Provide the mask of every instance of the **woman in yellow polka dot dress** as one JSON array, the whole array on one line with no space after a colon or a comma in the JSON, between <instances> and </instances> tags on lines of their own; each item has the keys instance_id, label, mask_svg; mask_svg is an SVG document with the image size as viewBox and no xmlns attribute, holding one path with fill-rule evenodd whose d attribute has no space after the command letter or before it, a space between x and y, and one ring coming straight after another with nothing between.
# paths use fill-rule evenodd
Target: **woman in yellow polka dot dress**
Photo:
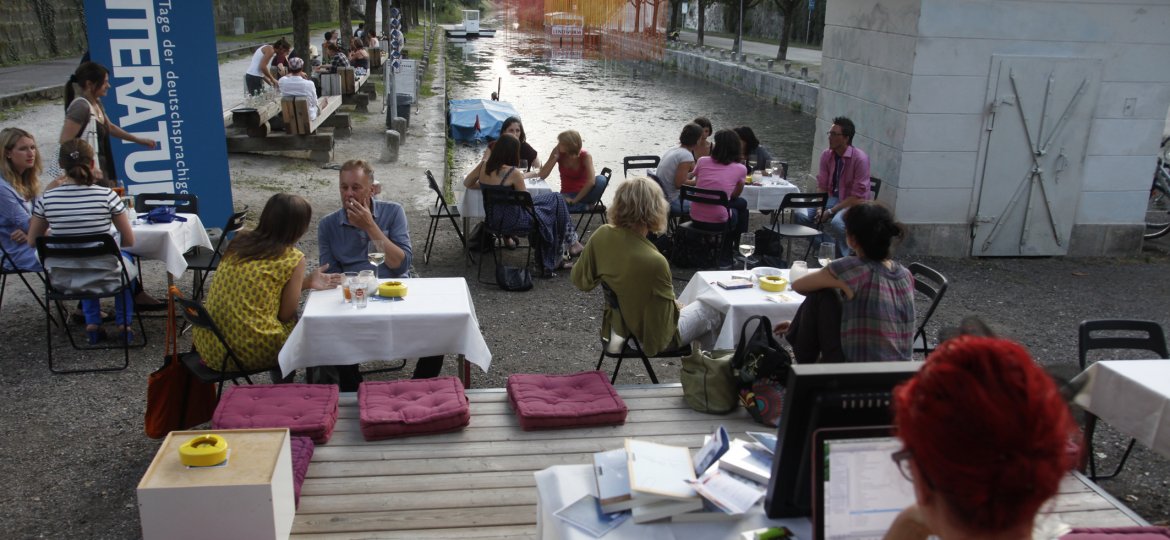
<instances>
[{"instance_id":1,"label":"woman in yellow polka dot dress","mask_svg":"<svg viewBox=\"0 0 1170 540\"><path fill-rule=\"evenodd\" d=\"M312 211L308 202L296 194L278 193L268 200L255 229L240 232L229 245L213 278L205 307L246 370L272 368L273 382L280 382L277 355L295 324L300 295L303 289L327 289L337 286L341 274L323 274L328 265L323 265L307 276L304 254L293 246L308 229ZM212 332L195 327L193 337L195 347L208 367L219 370L225 360L225 348ZM229 361L227 371L239 369Z\"/></svg>"}]
</instances>

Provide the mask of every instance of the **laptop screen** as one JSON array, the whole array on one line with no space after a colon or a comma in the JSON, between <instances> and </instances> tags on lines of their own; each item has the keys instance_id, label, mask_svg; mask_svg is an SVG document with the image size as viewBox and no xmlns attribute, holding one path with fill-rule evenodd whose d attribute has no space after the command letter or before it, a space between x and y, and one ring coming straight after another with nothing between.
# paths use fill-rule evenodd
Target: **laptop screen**
<instances>
[{"instance_id":1,"label":"laptop screen","mask_svg":"<svg viewBox=\"0 0 1170 540\"><path fill-rule=\"evenodd\" d=\"M816 432L817 462L823 465L814 479L814 495L817 536L823 539L850 539L881 538L900 512L915 502L913 486L900 472L890 455L902 448L901 442L890 434L890 427L880 428L852 428L820 430Z\"/></svg>"}]
</instances>

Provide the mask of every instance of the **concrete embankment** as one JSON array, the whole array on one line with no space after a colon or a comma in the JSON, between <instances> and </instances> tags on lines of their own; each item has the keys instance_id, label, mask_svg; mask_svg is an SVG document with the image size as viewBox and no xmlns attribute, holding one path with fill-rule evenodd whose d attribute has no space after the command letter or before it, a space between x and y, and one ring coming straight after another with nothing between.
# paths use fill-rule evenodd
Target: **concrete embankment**
<instances>
[{"instance_id":1,"label":"concrete embankment","mask_svg":"<svg viewBox=\"0 0 1170 540\"><path fill-rule=\"evenodd\" d=\"M798 78L762 71L746 64L713 58L687 51L672 49L664 49L662 62L669 67L690 75L719 83L732 88L778 104L784 104L794 109L815 116L819 86Z\"/></svg>"}]
</instances>

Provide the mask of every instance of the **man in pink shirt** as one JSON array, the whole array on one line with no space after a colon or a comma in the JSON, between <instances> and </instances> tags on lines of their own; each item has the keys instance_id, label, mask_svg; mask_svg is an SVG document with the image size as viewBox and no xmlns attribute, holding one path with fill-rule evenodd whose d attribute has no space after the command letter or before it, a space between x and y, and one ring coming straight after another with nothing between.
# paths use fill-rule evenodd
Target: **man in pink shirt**
<instances>
[{"instance_id":1,"label":"man in pink shirt","mask_svg":"<svg viewBox=\"0 0 1170 540\"><path fill-rule=\"evenodd\" d=\"M838 256L852 255L852 250L846 245L845 236L844 214L851 207L870 198L870 164L868 156L861 150L851 145L856 128L850 119L842 116L834 118L828 137L829 146L820 156L816 190L830 194L825 211L810 212L798 217L798 222L805 224L817 223L824 224L824 231L835 242Z\"/></svg>"}]
</instances>

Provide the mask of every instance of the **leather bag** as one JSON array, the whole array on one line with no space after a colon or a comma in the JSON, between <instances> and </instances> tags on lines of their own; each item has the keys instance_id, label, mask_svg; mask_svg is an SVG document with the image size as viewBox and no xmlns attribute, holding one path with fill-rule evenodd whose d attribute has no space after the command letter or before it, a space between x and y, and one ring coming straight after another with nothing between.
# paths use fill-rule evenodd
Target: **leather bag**
<instances>
[{"instance_id":1,"label":"leather bag","mask_svg":"<svg viewBox=\"0 0 1170 540\"><path fill-rule=\"evenodd\" d=\"M167 317L166 352L162 367L148 375L147 402L144 424L146 435L156 439L164 437L172 431L186 429L205 423L211 419L217 404L216 388L214 384L203 382L192 374L181 362L177 350L177 337L178 333L174 303L168 300ZM178 289L172 286L168 295L179 295Z\"/></svg>"},{"instance_id":2,"label":"leather bag","mask_svg":"<svg viewBox=\"0 0 1170 540\"><path fill-rule=\"evenodd\" d=\"M773 427L778 426L786 390L786 385L789 368L792 363L791 355L780 345L773 335L771 321L765 316L753 316L746 320L741 328L740 339L733 357L732 367L738 381L740 402L756 422ZM759 321L756 327L749 336L747 330L753 321Z\"/></svg>"},{"instance_id":3,"label":"leather bag","mask_svg":"<svg viewBox=\"0 0 1170 540\"><path fill-rule=\"evenodd\" d=\"M533 283L531 273L526 267L515 267L503 265L496 265L496 281L498 286L505 291L518 292L528 291L533 288Z\"/></svg>"},{"instance_id":4,"label":"leather bag","mask_svg":"<svg viewBox=\"0 0 1170 540\"><path fill-rule=\"evenodd\" d=\"M701 351L700 342L694 341L691 348L692 354L683 358L680 378L686 403L694 410L705 413L720 414L731 412L738 404L738 385L731 368L731 361L734 350Z\"/></svg>"}]
</instances>

